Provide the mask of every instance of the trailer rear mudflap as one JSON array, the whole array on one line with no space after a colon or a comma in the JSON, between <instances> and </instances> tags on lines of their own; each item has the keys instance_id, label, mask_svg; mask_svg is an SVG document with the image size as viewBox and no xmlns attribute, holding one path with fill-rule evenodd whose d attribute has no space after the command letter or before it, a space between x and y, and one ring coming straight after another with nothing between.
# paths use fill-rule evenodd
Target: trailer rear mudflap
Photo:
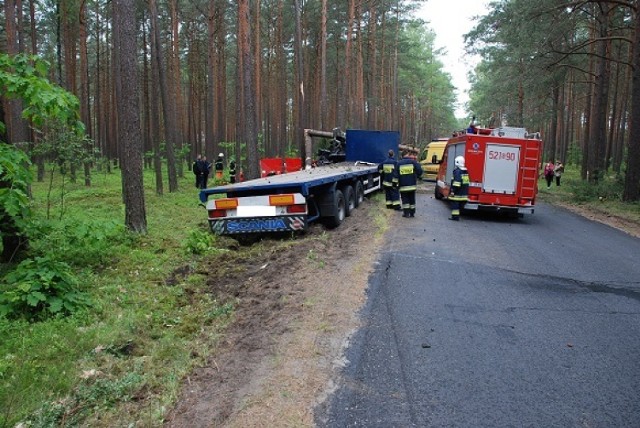
<instances>
[{"instance_id":1,"label":"trailer rear mudflap","mask_svg":"<svg viewBox=\"0 0 640 428\"><path fill-rule=\"evenodd\" d=\"M262 217L244 218L237 217L214 220L209 220L211 231L220 235L227 235L253 233L276 232L296 232L305 230L307 227L307 215L294 215L292 216Z\"/></svg>"},{"instance_id":2,"label":"trailer rear mudflap","mask_svg":"<svg viewBox=\"0 0 640 428\"><path fill-rule=\"evenodd\" d=\"M305 230L308 220L308 209L306 197L298 193L294 194L277 194L248 197L229 197L209 200L206 205L210 227L213 232L219 234L227 234L273 232Z\"/></svg>"}]
</instances>

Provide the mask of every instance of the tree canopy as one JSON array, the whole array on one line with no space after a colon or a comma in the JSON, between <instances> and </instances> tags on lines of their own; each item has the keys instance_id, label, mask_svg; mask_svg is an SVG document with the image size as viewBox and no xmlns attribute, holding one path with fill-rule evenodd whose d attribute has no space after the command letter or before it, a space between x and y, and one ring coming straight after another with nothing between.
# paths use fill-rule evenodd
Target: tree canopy
<instances>
[{"instance_id":1,"label":"tree canopy","mask_svg":"<svg viewBox=\"0 0 640 428\"><path fill-rule=\"evenodd\" d=\"M566 160L570 151L580 153L578 161L584 179L595 181L607 170L625 176L624 200L640 200L640 133L640 115L634 102L640 94L640 82L638 75L638 2L630 1L544 0L534 2L523 0L503 0L490 3L488 12L466 36L468 50L482 57L472 81L470 109L486 122L495 121L542 131L546 145L546 157Z\"/></svg>"}]
</instances>

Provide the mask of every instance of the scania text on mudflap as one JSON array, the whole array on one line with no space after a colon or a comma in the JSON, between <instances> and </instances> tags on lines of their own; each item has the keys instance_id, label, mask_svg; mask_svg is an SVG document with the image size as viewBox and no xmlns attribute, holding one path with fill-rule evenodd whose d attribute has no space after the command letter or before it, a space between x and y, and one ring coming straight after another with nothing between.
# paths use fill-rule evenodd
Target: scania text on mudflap
<instances>
[{"instance_id":1,"label":"scania text on mudflap","mask_svg":"<svg viewBox=\"0 0 640 428\"><path fill-rule=\"evenodd\" d=\"M281 232L298 232L306 229L311 222L322 220L328 227L336 227L357 208L367 195L382 188L377 165L385 159L389 150L398 151L399 133L390 131L347 130L346 136L338 141L333 133L335 151L321 153L324 160L315 167L202 190L199 199L205 204L211 231L223 235L257 234ZM320 131L306 130L305 134L310 140L310 136L329 137L333 134ZM342 161L338 163L332 163L331 159Z\"/></svg>"}]
</instances>

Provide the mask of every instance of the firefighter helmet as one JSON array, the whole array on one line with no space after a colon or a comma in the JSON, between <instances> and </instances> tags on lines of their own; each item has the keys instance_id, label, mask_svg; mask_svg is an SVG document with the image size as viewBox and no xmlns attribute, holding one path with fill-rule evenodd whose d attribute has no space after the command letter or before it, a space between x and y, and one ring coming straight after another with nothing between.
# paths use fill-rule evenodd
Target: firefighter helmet
<instances>
[{"instance_id":1,"label":"firefighter helmet","mask_svg":"<svg viewBox=\"0 0 640 428\"><path fill-rule=\"evenodd\" d=\"M457 156L454 161L455 166L458 167L464 167L465 165L465 158L462 156Z\"/></svg>"}]
</instances>

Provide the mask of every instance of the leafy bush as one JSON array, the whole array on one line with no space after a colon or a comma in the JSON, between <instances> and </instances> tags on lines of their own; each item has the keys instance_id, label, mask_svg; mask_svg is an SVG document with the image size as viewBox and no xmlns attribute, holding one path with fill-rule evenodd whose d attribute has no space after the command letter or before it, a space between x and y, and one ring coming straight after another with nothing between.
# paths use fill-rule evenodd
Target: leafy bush
<instances>
[{"instance_id":1,"label":"leafy bush","mask_svg":"<svg viewBox=\"0 0 640 428\"><path fill-rule=\"evenodd\" d=\"M619 176L612 177L602 176L597 181L593 182L584 181L580 180L573 183L574 197L576 202L582 203L594 200L621 200L621 196L623 192L624 184L622 178Z\"/></svg>"},{"instance_id":2,"label":"leafy bush","mask_svg":"<svg viewBox=\"0 0 640 428\"><path fill-rule=\"evenodd\" d=\"M32 180L32 176L28 167L29 161L25 153L14 147L6 144L0 143L0 182L6 183L0 189L0 219L3 223L3 227L0 231L0 255L4 250L3 241L10 236L22 236L26 228L27 222L31 214L29 199L27 193L28 186Z\"/></svg>"},{"instance_id":3,"label":"leafy bush","mask_svg":"<svg viewBox=\"0 0 640 428\"><path fill-rule=\"evenodd\" d=\"M209 232L204 232L200 230L191 231L184 244L187 251L193 254L203 254L215 248L215 243L216 239L215 235Z\"/></svg>"},{"instance_id":4,"label":"leafy bush","mask_svg":"<svg viewBox=\"0 0 640 428\"><path fill-rule=\"evenodd\" d=\"M0 316L15 317L24 316L31 319L42 319L52 315L70 315L79 309L90 305L90 298L79 289L78 281L71 269L66 263L46 257L38 257L34 259L28 259L21 262L16 269L6 274L0 283Z\"/></svg>"}]
</instances>

